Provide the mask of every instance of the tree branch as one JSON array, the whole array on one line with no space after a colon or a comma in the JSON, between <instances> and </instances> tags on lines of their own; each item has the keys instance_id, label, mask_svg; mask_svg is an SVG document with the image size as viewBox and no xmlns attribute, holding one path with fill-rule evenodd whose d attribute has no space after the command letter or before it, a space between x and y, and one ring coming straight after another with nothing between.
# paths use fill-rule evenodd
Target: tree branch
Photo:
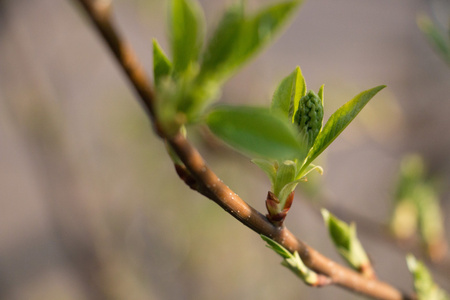
<instances>
[{"instance_id":1,"label":"tree branch","mask_svg":"<svg viewBox=\"0 0 450 300\"><path fill-rule=\"evenodd\" d=\"M411 299L389 284L373 279L369 279L350 269L342 266L324 256L298 239L286 227L276 227L263 215L245 202L218 178L214 172L209 169L199 153L186 139L183 135L177 134L172 137L166 136L159 129L154 110L154 99L153 91L148 79L130 47L120 38L111 21L111 6L109 0L75 0L83 6L91 20L106 42L137 93L159 135L169 143L186 167L177 170L181 178L191 187L212 200L247 227L260 234L266 235L279 243L292 252L297 251L306 265L313 270L330 277L333 283L355 292L377 299L390 299L394 300Z\"/></svg>"}]
</instances>

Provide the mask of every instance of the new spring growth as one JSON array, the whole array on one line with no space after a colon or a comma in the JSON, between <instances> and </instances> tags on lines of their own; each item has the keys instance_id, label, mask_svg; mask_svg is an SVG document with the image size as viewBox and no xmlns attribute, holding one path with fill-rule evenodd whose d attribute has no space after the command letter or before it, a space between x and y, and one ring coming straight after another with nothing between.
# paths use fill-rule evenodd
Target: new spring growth
<instances>
[{"instance_id":1,"label":"new spring growth","mask_svg":"<svg viewBox=\"0 0 450 300\"><path fill-rule=\"evenodd\" d=\"M274 93L270 108L240 106L226 106L218 107L210 111L206 118L206 122L214 134L236 149L253 158L252 162L259 166L268 176L271 182L271 189L266 200L266 205L269 213L268 218L274 225L281 226L291 205L295 189L300 181L306 181L306 177L311 171L315 170L322 174L322 168L313 164L314 160L331 144L352 121L373 96L377 94L385 86L379 86L362 92L346 103L331 115L326 123L322 128L323 116L324 85L322 85L317 94L312 91L307 92L306 82L299 66L293 71L280 82Z\"/></svg>"},{"instance_id":2,"label":"new spring growth","mask_svg":"<svg viewBox=\"0 0 450 300\"><path fill-rule=\"evenodd\" d=\"M449 295L436 284L433 279L429 271L426 267L422 262L417 260L413 255L409 254L406 258L408 268L413 276L414 280L414 286L417 296L417 300L448 300L450 299Z\"/></svg>"},{"instance_id":3,"label":"new spring growth","mask_svg":"<svg viewBox=\"0 0 450 300\"><path fill-rule=\"evenodd\" d=\"M268 218L274 225L281 226L292 203L295 188L300 181L306 180L306 175L313 169L317 169L320 173L322 168L313 166L309 169L303 168L308 151L312 148L315 140L322 128L323 112L323 85L319 92L319 96L312 91L306 92L306 83L300 68L298 66L294 71L283 79L278 86L273 96L271 110L274 115L279 115L287 121L295 130L296 139L300 146L298 151L288 159L278 159L271 162L266 160L260 160L256 159L252 161L262 168L271 178L272 188L266 200L266 205L269 213Z\"/></svg>"},{"instance_id":4,"label":"new spring growth","mask_svg":"<svg viewBox=\"0 0 450 300\"><path fill-rule=\"evenodd\" d=\"M310 149L313 145L316 138L321 130L324 112L323 107L323 101L314 92L310 90L306 95L301 98L299 104L297 112L295 113L294 122L299 130L307 145L307 148Z\"/></svg>"},{"instance_id":5,"label":"new spring growth","mask_svg":"<svg viewBox=\"0 0 450 300\"><path fill-rule=\"evenodd\" d=\"M326 209L322 209L321 212L331 238L338 252L346 261L350 266L364 275L369 278L373 278L375 275L369 259L356 234L356 227L354 223L348 224L340 220L330 213Z\"/></svg>"},{"instance_id":6,"label":"new spring growth","mask_svg":"<svg viewBox=\"0 0 450 300\"><path fill-rule=\"evenodd\" d=\"M293 253L290 252L280 244L266 236L260 234L261 238L268 244L266 246L274 251L281 256L284 260L280 263L289 269L301 279L308 285L313 286L323 286L331 283L331 278L316 273L310 269L304 264L297 251Z\"/></svg>"},{"instance_id":7,"label":"new spring growth","mask_svg":"<svg viewBox=\"0 0 450 300\"><path fill-rule=\"evenodd\" d=\"M206 33L206 25L204 13L198 0L169 0L168 30L171 49L171 57L167 56L159 45L154 40L154 74L157 99L155 109L162 130L169 136L175 135L183 125L197 123L202 120L210 105L218 99L222 85L247 62L272 41L288 21L300 4L302 0L287 0L264 7L250 13L245 12L244 0L228 8L220 19L214 31L209 34Z\"/></svg>"},{"instance_id":8,"label":"new spring growth","mask_svg":"<svg viewBox=\"0 0 450 300\"><path fill-rule=\"evenodd\" d=\"M405 156L402 160L394 199L395 205L390 222L390 228L395 237L402 239L406 239L412 236L417 232L420 236L430 258L434 261L442 260L445 256L447 251L447 242L445 236L444 222L440 206L440 201L439 188L436 178L429 178L423 158L417 154Z\"/></svg>"}]
</instances>

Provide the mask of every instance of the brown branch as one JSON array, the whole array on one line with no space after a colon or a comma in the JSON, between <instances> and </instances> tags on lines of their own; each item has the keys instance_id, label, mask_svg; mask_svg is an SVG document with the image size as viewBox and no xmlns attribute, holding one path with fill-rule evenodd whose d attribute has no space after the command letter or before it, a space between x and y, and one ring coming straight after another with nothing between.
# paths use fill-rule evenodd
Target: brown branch
<instances>
[{"instance_id":1,"label":"brown branch","mask_svg":"<svg viewBox=\"0 0 450 300\"><path fill-rule=\"evenodd\" d=\"M179 169L185 182L202 194L214 201L226 211L243 224L258 233L270 237L291 251L297 251L306 265L313 270L330 277L333 283L358 293L377 299L412 299L403 294L397 289L386 283L373 279L369 279L356 272L340 265L324 256L295 237L286 227L276 227L268 221L266 217L245 202L227 186L210 170L197 150L180 134L170 137L164 136L164 133L157 131L161 136L165 138L178 155L186 168ZM96 1L78 0L82 5L112 51L118 62L125 72L129 80L137 92L151 119L156 128L158 128L153 108L154 98L151 86L144 72L138 63L130 47L122 41L111 23L110 14L110 1L100 0Z\"/></svg>"}]
</instances>

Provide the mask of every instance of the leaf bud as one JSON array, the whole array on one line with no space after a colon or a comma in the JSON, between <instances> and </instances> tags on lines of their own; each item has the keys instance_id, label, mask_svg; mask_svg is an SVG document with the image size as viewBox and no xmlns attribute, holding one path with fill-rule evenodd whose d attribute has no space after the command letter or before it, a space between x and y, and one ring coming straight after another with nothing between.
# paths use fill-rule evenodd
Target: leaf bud
<instances>
[{"instance_id":1,"label":"leaf bud","mask_svg":"<svg viewBox=\"0 0 450 300\"><path fill-rule=\"evenodd\" d=\"M306 95L301 98L299 104L298 109L295 114L294 121L298 128L301 134L303 134L309 148L311 148L322 127L323 114L323 109L322 100L313 91L309 91Z\"/></svg>"}]
</instances>

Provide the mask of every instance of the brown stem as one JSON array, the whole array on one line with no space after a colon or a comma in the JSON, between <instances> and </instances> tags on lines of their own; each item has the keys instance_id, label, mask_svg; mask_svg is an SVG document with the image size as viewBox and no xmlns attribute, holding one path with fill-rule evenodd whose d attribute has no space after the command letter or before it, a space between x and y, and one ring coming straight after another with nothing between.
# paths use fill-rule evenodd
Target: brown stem
<instances>
[{"instance_id":1,"label":"brown stem","mask_svg":"<svg viewBox=\"0 0 450 300\"><path fill-rule=\"evenodd\" d=\"M208 167L196 149L180 134L170 137L165 136L163 132L157 130L158 134L167 140L185 165L186 170L181 170L183 176L193 176L191 178L187 178L190 186L214 201L226 211L246 226L258 233L263 234L273 239L291 251L297 251L306 265L315 271L330 277L333 283L358 293L364 294L376 299L411 299L392 286L378 280L366 278L357 273L334 262L299 240L286 227L277 227L270 223L267 218L245 202L218 178ZM158 129L153 108L154 104L154 98L152 89L144 72L137 61L131 48L121 40L111 22L109 1L101 0L78 0L82 5L112 51L140 98L155 126ZM195 185L191 180L192 178L196 181Z\"/></svg>"}]
</instances>

